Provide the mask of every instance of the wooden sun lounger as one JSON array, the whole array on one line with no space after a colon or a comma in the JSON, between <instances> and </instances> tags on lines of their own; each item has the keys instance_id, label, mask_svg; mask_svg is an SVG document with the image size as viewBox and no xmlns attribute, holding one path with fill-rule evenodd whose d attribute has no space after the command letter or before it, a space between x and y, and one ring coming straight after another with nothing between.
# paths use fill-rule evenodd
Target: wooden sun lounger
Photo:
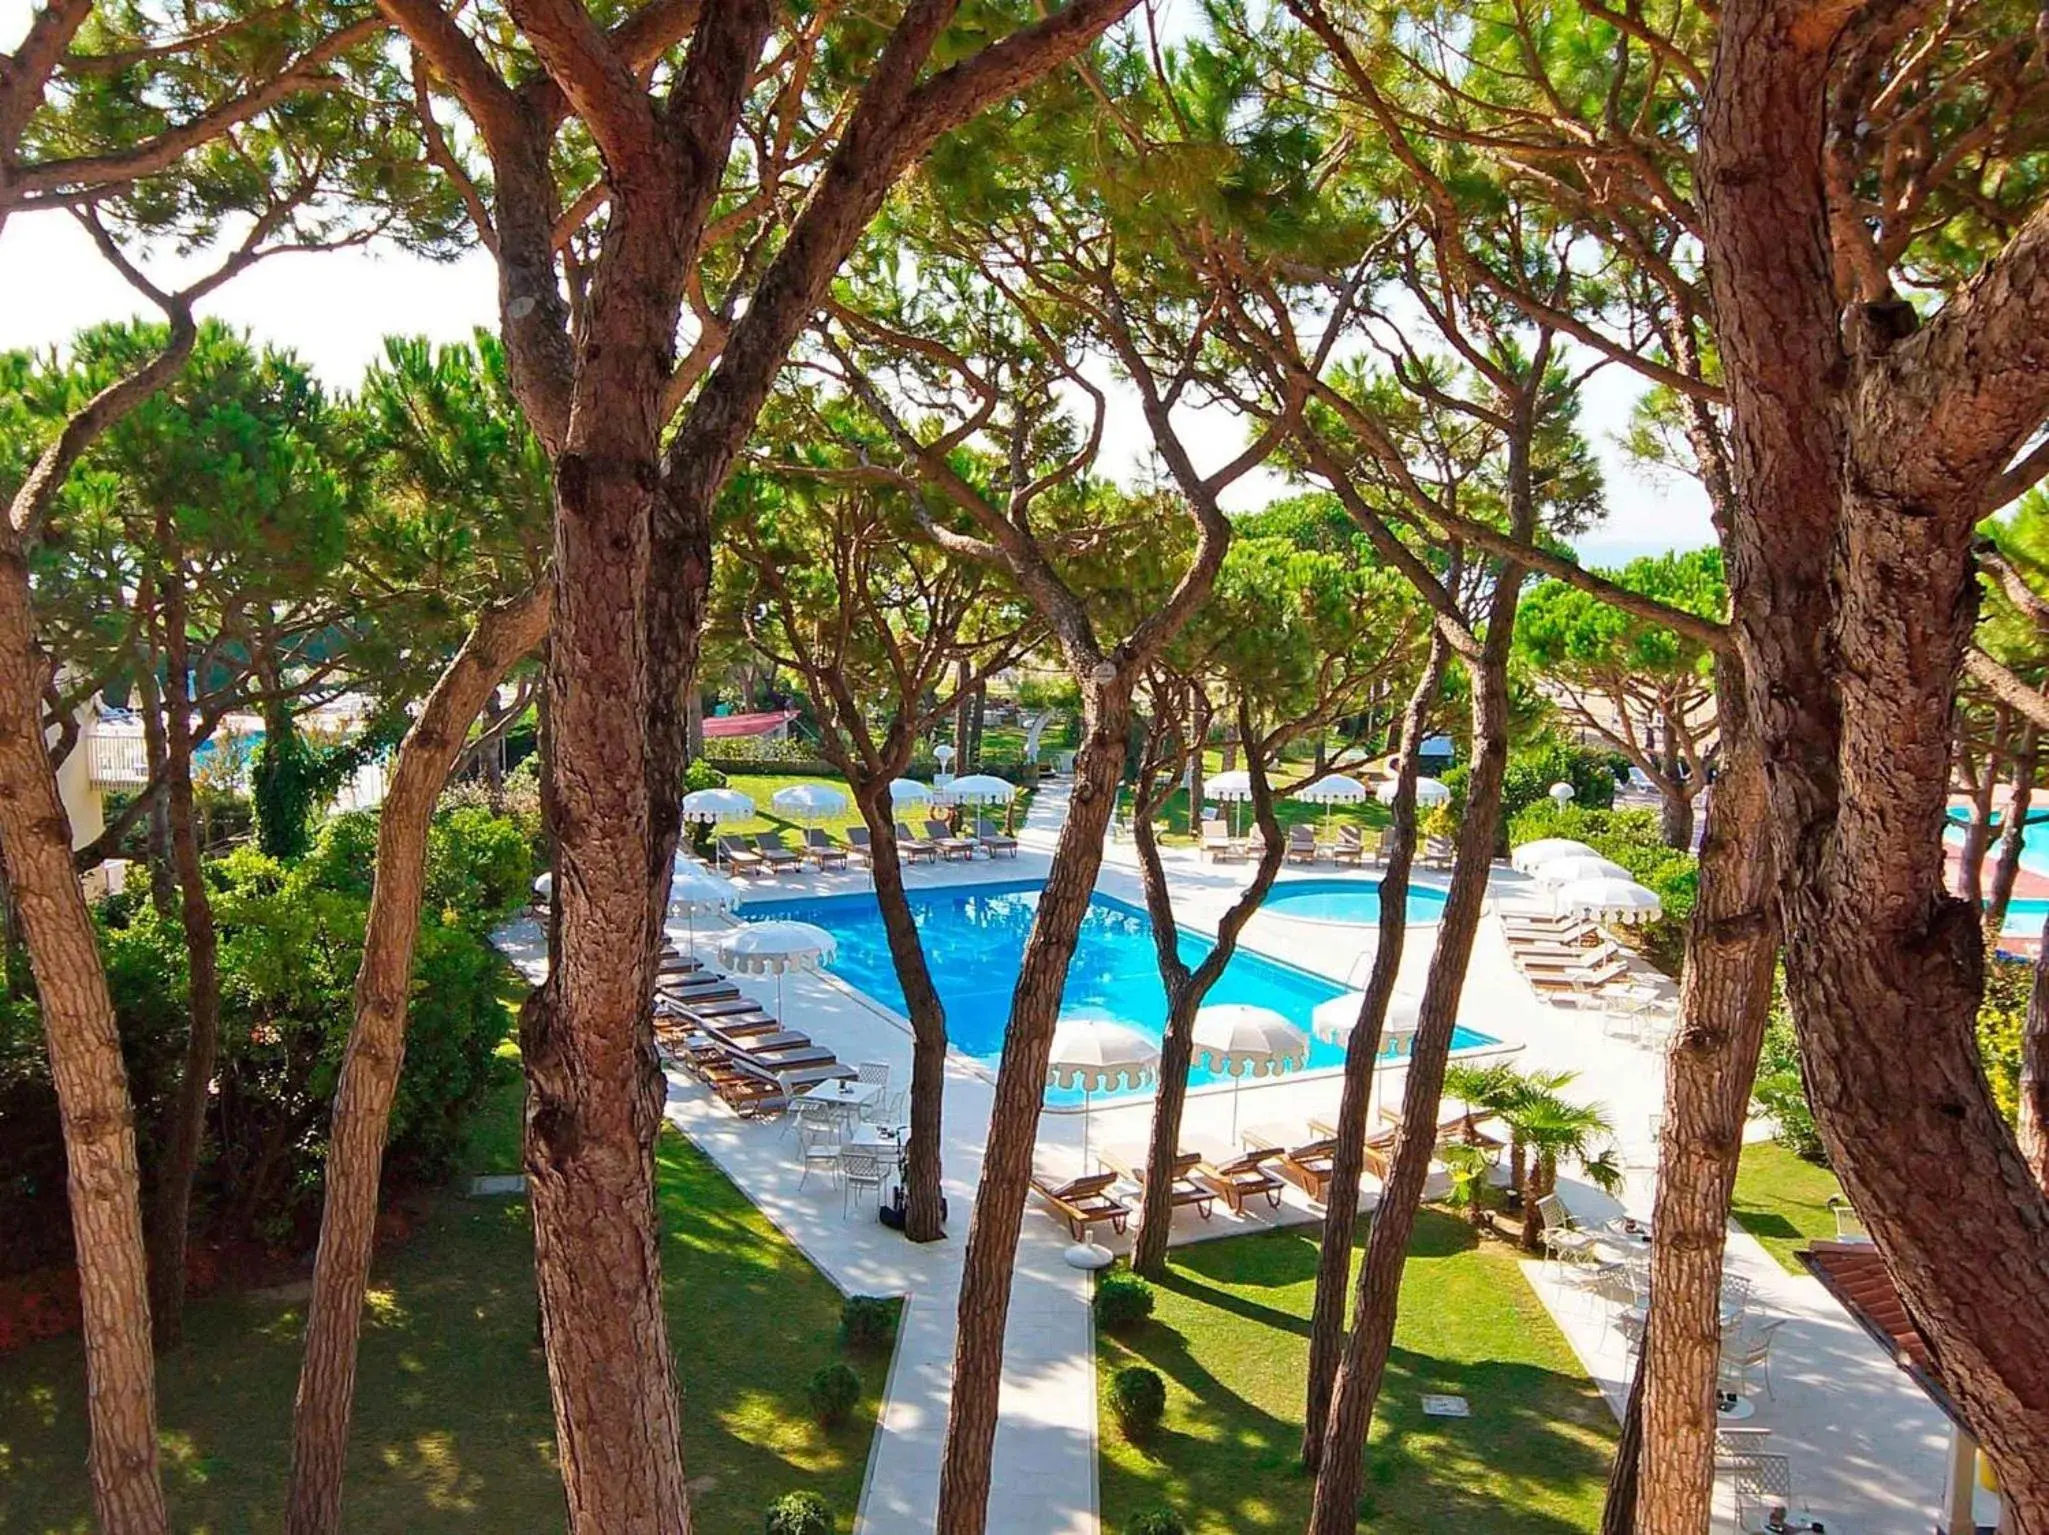
<instances>
[{"instance_id":1,"label":"wooden sun lounger","mask_svg":"<svg viewBox=\"0 0 2049 1535\"><path fill-rule=\"evenodd\" d=\"M1209 1220L1213 1213L1216 1194L1194 1180L1192 1175L1203 1160L1198 1152L1183 1149L1177 1152L1173 1166L1174 1180L1171 1189L1171 1203L1174 1208L1193 1207L1202 1220ZM1103 1153L1101 1162L1143 1193L1146 1180L1146 1153L1144 1149L1110 1148Z\"/></svg>"},{"instance_id":2,"label":"wooden sun lounger","mask_svg":"<svg viewBox=\"0 0 2049 1535\"><path fill-rule=\"evenodd\" d=\"M697 1005L740 1000L741 994L736 984L722 977L700 982L679 982L673 979L661 980L656 987L657 995L682 1003Z\"/></svg>"},{"instance_id":3,"label":"wooden sun lounger","mask_svg":"<svg viewBox=\"0 0 2049 1535\"><path fill-rule=\"evenodd\" d=\"M759 871L767 867L767 861L747 843L745 839L737 836L723 836L717 839L719 851L729 866L736 872Z\"/></svg>"},{"instance_id":4,"label":"wooden sun lounger","mask_svg":"<svg viewBox=\"0 0 2049 1535\"><path fill-rule=\"evenodd\" d=\"M724 1070L715 1075L707 1074L705 1080L720 1099L744 1117L755 1117L781 1112L787 1108L792 1089L773 1074L730 1061Z\"/></svg>"},{"instance_id":5,"label":"wooden sun lounger","mask_svg":"<svg viewBox=\"0 0 2049 1535\"><path fill-rule=\"evenodd\" d=\"M1531 950L1516 949L1514 956L1516 963L1527 974L1565 974L1582 972L1612 963L1625 957L1619 945L1608 943L1591 949Z\"/></svg>"},{"instance_id":6,"label":"wooden sun lounger","mask_svg":"<svg viewBox=\"0 0 2049 1535\"><path fill-rule=\"evenodd\" d=\"M777 873L801 868L803 860L801 855L784 846L775 834L763 833L756 836L754 840L756 850L772 872Z\"/></svg>"},{"instance_id":7,"label":"wooden sun lounger","mask_svg":"<svg viewBox=\"0 0 2049 1535\"><path fill-rule=\"evenodd\" d=\"M1340 865L1349 864L1357 866L1362 864L1365 852L1364 842L1357 828L1348 825L1339 827L1337 838L1330 848L1330 854L1334 863Z\"/></svg>"},{"instance_id":8,"label":"wooden sun lounger","mask_svg":"<svg viewBox=\"0 0 2049 1535\"><path fill-rule=\"evenodd\" d=\"M1285 855L1288 862L1304 862L1312 865L1319 861L1322 855L1316 843L1314 829L1305 825L1298 825L1290 829Z\"/></svg>"},{"instance_id":9,"label":"wooden sun lounger","mask_svg":"<svg viewBox=\"0 0 2049 1535\"><path fill-rule=\"evenodd\" d=\"M1313 1201L1324 1203L1333 1173L1334 1138L1327 1135L1297 1142L1291 1130L1280 1127L1262 1126L1246 1130L1241 1138L1248 1150L1274 1152L1274 1168Z\"/></svg>"},{"instance_id":10,"label":"wooden sun lounger","mask_svg":"<svg viewBox=\"0 0 2049 1535\"><path fill-rule=\"evenodd\" d=\"M972 859L979 846L972 838L955 835L944 824L932 818L925 821L926 837L947 860L962 859Z\"/></svg>"},{"instance_id":11,"label":"wooden sun lounger","mask_svg":"<svg viewBox=\"0 0 2049 1535\"><path fill-rule=\"evenodd\" d=\"M1283 1155L1279 1148L1248 1151L1219 1162L1202 1161L1195 1169L1195 1176L1224 1199L1234 1214L1243 1215L1248 1200L1264 1198L1269 1208L1280 1208L1283 1183L1266 1165Z\"/></svg>"},{"instance_id":12,"label":"wooden sun lounger","mask_svg":"<svg viewBox=\"0 0 2049 1535\"><path fill-rule=\"evenodd\" d=\"M1014 859L1018 855L1019 843L1015 837L1002 832L987 820L978 820L976 824L976 839L993 857L1001 851Z\"/></svg>"},{"instance_id":13,"label":"wooden sun lounger","mask_svg":"<svg viewBox=\"0 0 2049 1535\"><path fill-rule=\"evenodd\" d=\"M900 853L907 862L928 861L937 861L940 855L937 845L913 832L906 823L896 822L895 827L896 838Z\"/></svg>"},{"instance_id":14,"label":"wooden sun lounger","mask_svg":"<svg viewBox=\"0 0 2049 1535\"><path fill-rule=\"evenodd\" d=\"M1125 1232L1131 1208L1107 1192L1118 1176L1113 1172L1100 1172L1057 1184L1035 1168L1032 1177L1032 1188L1064 1220L1077 1243L1086 1242L1093 1226L1108 1223L1117 1234Z\"/></svg>"},{"instance_id":15,"label":"wooden sun lounger","mask_svg":"<svg viewBox=\"0 0 2049 1535\"><path fill-rule=\"evenodd\" d=\"M821 872L829 868L846 868L849 857L848 850L833 840L822 828L814 827L806 829L804 836L805 846L803 851L816 862Z\"/></svg>"},{"instance_id":16,"label":"wooden sun lounger","mask_svg":"<svg viewBox=\"0 0 2049 1535\"><path fill-rule=\"evenodd\" d=\"M1205 821L1201 829L1201 852L1213 861L1242 861L1250 856L1247 842L1230 837L1226 823L1219 821Z\"/></svg>"},{"instance_id":17,"label":"wooden sun lounger","mask_svg":"<svg viewBox=\"0 0 2049 1535\"><path fill-rule=\"evenodd\" d=\"M873 868L873 848L869 830L864 826L849 827L847 834L849 854L864 867Z\"/></svg>"},{"instance_id":18,"label":"wooden sun lounger","mask_svg":"<svg viewBox=\"0 0 2049 1535\"><path fill-rule=\"evenodd\" d=\"M1615 958L1596 966L1564 971L1525 971L1525 977L1540 993L1551 994L1567 993L1582 995L1597 992L1608 985L1629 975L1629 966L1625 960Z\"/></svg>"}]
</instances>

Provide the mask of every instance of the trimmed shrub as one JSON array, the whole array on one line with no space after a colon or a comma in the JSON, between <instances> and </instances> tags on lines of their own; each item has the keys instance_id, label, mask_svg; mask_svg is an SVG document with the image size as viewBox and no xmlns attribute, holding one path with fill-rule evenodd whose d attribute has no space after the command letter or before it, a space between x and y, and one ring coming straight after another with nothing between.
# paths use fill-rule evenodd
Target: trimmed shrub
<instances>
[{"instance_id":1,"label":"trimmed shrub","mask_svg":"<svg viewBox=\"0 0 2049 1535\"><path fill-rule=\"evenodd\" d=\"M1127 1270L1118 1269L1100 1275L1093 1301L1094 1318L1098 1326L1108 1333L1124 1333L1136 1327L1150 1317L1155 1307L1155 1296L1152 1286L1143 1278Z\"/></svg>"},{"instance_id":2,"label":"trimmed shrub","mask_svg":"<svg viewBox=\"0 0 2049 1535\"><path fill-rule=\"evenodd\" d=\"M836 1524L831 1508L824 1498L816 1492L806 1490L785 1494L768 1508L765 1523L765 1535L834 1535Z\"/></svg>"},{"instance_id":3,"label":"trimmed shrub","mask_svg":"<svg viewBox=\"0 0 2049 1535\"><path fill-rule=\"evenodd\" d=\"M1123 1535L1187 1535L1187 1527L1182 1519L1170 1509L1164 1507L1140 1512L1127 1521L1123 1529Z\"/></svg>"},{"instance_id":4,"label":"trimmed shrub","mask_svg":"<svg viewBox=\"0 0 2049 1535\"><path fill-rule=\"evenodd\" d=\"M823 1425L831 1427L845 1422L860 1399L862 1384L859 1375L847 1364L837 1361L823 1367L813 1375L807 1385L807 1396L815 1418Z\"/></svg>"},{"instance_id":5,"label":"trimmed shrub","mask_svg":"<svg viewBox=\"0 0 2049 1535\"><path fill-rule=\"evenodd\" d=\"M1164 1379L1157 1371L1145 1366L1134 1365L1121 1368L1113 1378L1111 1389L1112 1405L1127 1439L1142 1444L1153 1436L1163 1418L1166 1404L1166 1393Z\"/></svg>"},{"instance_id":6,"label":"trimmed shrub","mask_svg":"<svg viewBox=\"0 0 2049 1535\"><path fill-rule=\"evenodd\" d=\"M840 1340L843 1347L855 1352L878 1353L887 1351L894 1339L897 1317L897 1303L888 1297L856 1295L847 1297L843 1305L840 1327Z\"/></svg>"}]
</instances>

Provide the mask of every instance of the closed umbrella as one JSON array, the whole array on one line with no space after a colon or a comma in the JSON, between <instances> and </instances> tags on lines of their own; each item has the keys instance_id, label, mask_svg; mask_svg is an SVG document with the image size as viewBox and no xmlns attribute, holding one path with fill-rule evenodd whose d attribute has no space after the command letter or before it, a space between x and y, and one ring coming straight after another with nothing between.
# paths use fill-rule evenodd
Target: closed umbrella
<instances>
[{"instance_id":1,"label":"closed umbrella","mask_svg":"<svg viewBox=\"0 0 2049 1535\"><path fill-rule=\"evenodd\" d=\"M849 804L847 795L827 785L811 782L802 782L775 791L771 798L771 805L779 813L792 819L809 822L821 821L845 814Z\"/></svg>"},{"instance_id":2,"label":"closed umbrella","mask_svg":"<svg viewBox=\"0 0 2049 1535\"><path fill-rule=\"evenodd\" d=\"M791 968L816 971L836 955L837 940L832 933L813 924L791 920L770 920L746 924L723 933L717 943L720 960L731 968L750 975L775 974L778 980L778 1014L780 1018L784 999L784 977Z\"/></svg>"},{"instance_id":3,"label":"closed umbrella","mask_svg":"<svg viewBox=\"0 0 2049 1535\"><path fill-rule=\"evenodd\" d=\"M1594 854L1569 854L1546 860L1535 868L1534 878L1555 887L1585 880L1613 880L1630 881L1632 876L1629 870L1614 862Z\"/></svg>"},{"instance_id":4,"label":"closed umbrella","mask_svg":"<svg viewBox=\"0 0 2049 1535\"><path fill-rule=\"evenodd\" d=\"M1554 892L1558 910L1577 914L1593 920L1632 923L1654 920L1662 913L1661 900L1653 890L1624 877L1583 879L1564 884Z\"/></svg>"},{"instance_id":5,"label":"closed umbrella","mask_svg":"<svg viewBox=\"0 0 2049 1535\"><path fill-rule=\"evenodd\" d=\"M552 903L553 876L551 871L540 874L533 883L533 892L537 900L543 904Z\"/></svg>"},{"instance_id":6,"label":"closed umbrella","mask_svg":"<svg viewBox=\"0 0 2049 1535\"><path fill-rule=\"evenodd\" d=\"M741 895L738 887L725 877L694 863L685 863L679 858L671 879L668 909L684 914L691 950L694 954L694 917L698 914L730 910L740 905Z\"/></svg>"},{"instance_id":7,"label":"closed umbrella","mask_svg":"<svg viewBox=\"0 0 2049 1535\"><path fill-rule=\"evenodd\" d=\"M1340 803L1359 803L1370 797L1370 790L1363 782L1342 774L1332 773L1322 776L1295 792L1291 798L1304 803L1321 804L1326 807L1325 829L1328 834L1331 815L1330 807Z\"/></svg>"},{"instance_id":8,"label":"closed umbrella","mask_svg":"<svg viewBox=\"0 0 2049 1535\"><path fill-rule=\"evenodd\" d=\"M1214 1004L1198 1010L1191 1028L1195 1061L1209 1071L1229 1075L1233 1081L1231 1143L1236 1144L1240 1086L1244 1076L1277 1076L1305 1065L1309 1044L1308 1035L1278 1012L1251 1004Z\"/></svg>"},{"instance_id":9,"label":"closed umbrella","mask_svg":"<svg viewBox=\"0 0 2049 1535\"><path fill-rule=\"evenodd\" d=\"M1512 850L1510 862L1513 868L1525 874L1534 874L1543 864L1551 859L1568 856L1596 856L1596 849L1585 843L1571 838L1542 838L1520 845Z\"/></svg>"},{"instance_id":10,"label":"closed umbrella","mask_svg":"<svg viewBox=\"0 0 2049 1535\"><path fill-rule=\"evenodd\" d=\"M1160 1058L1159 1043L1133 1026L1106 1013L1080 1009L1061 1015L1056 1025L1048 1061L1048 1085L1069 1089L1079 1086L1084 1094L1084 1135L1082 1166L1087 1171L1092 1092L1125 1086L1134 1091L1155 1082ZM1069 1247L1064 1260L1077 1269L1100 1269L1112 1261L1112 1254L1095 1243L1085 1242Z\"/></svg>"}]
</instances>

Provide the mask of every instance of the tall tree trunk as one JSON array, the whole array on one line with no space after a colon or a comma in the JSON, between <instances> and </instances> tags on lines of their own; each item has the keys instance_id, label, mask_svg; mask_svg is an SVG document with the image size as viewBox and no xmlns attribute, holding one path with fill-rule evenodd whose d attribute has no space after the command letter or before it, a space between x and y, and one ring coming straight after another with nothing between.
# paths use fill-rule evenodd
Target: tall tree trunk
<instances>
[{"instance_id":1,"label":"tall tree trunk","mask_svg":"<svg viewBox=\"0 0 2049 1535\"><path fill-rule=\"evenodd\" d=\"M1192 1031L1196 1014L1235 953L1243 928L1267 897L1285 854L1285 839L1275 814L1261 749L1249 744L1247 756L1255 818L1262 835L1261 854L1251 879L1220 920L1214 945L1192 972L1180 961L1178 924L1148 804L1136 803L1133 823L1144 891L1160 971L1169 1000L1149 1139L1141 1223L1135 1240L1132 1267L1138 1272L1157 1277L1164 1269L1173 1216L1172 1185L1192 1058Z\"/></svg>"},{"instance_id":2,"label":"tall tree trunk","mask_svg":"<svg viewBox=\"0 0 2049 1535\"><path fill-rule=\"evenodd\" d=\"M146 820L147 872L152 906L159 918L169 922L178 911L177 880L173 868L167 795L160 790L152 795ZM157 648L145 637L138 642L137 688L143 732L147 778L150 783L163 783L168 752L161 690L156 676ZM153 580L146 576L139 582L138 609L143 612L138 633L147 637L155 601Z\"/></svg>"},{"instance_id":3,"label":"tall tree trunk","mask_svg":"<svg viewBox=\"0 0 2049 1535\"><path fill-rule=\"evenodd\" d=\"M2040 743L2038 728L2031 724L2026 727L2015 757L2009 797L2004 813L1990 888L1987 894L1984 928L1989 945L1995 945L2004 927L2021 864L2034 781L2039 765Z\"/></svg>"},{"instance_id":4,"label":"tall tree trunk","mask_svg":"<svg viewBox=\"0 0 2049 1535\"><path fill-rule=\"evenodd\" d=\"M165 1535L168 1527L160 1480L147 1275L132 1100L93 922L71 860L69 827L43 739L41 690L50 670L36 644L27 563L11 518L0 517L0 856L29 950L65 1141L68 1197L79 1278L88 1389L89 1475L96 1518L103 1535Z\"/></svg>"},{"instance_id":5,"label":"tall tree trunk","mask_svg":"<svg viewBox=\"0 0 2049 1535\"><path fill-rule=\"evenodd\" d=\"M1509 723L1506 671L1522 568L1507 563L1498 576L1481 653L1470 660L1473 759L1454 867L1428 975L1404 1087L1403 1124L1388 1178L1376 1208L1358 1281L1354 1318L1338 1366L1308 1529L1310 1535L1349 1535L1356 1527L1364 1448L1396 1324L1402 1270L1434 1149L1442 1085L1466 971L1486 894L1499 831L1501 792L1506 765ZM1527 481L1527 434L1511 441L1511 474L1519 484Z\"/></svg>"},{"instance_id":6,"label":"tall tree trunk","mask_svg":"<svg viewBox=\"0 0 2049 1535\"><path fill-rule=\"evenodd\" d=\"M2044 1190L2049 1192L2049 921L2045 925L2039 944L2024 1026L2019 1084L2018 1143L2035 1179Z\"/></svg>"},{"instance_id":7,"label":"tall tree trunk","mask_svg":"<svg viewBox=\"0 0 2049 1535\"><path fill-rule=\"evenodd\" d=\"M1970 811L1959 855L1961 888L1959 893L1975 906L1982 903L1985 859L1992 840L1992 820L1996 790L2002 774L2009 732L2009 713L2001 707L1996 714L1994 733L1972 784Z\"/></svg>"},{"instance_id":8,"label":"tall tree trunk","mask_svg":"<svg viewBox=\"0 0 2049 1535\"><path fill-rule=\"evenodd\" d=\"M1707 258L1721 337L1742 516L1730 552L1731 589L1757 726L1771 771L1771 829L1778 857L1787 985L1818 1125L1837 1171L1940 1364L1948 1392L1997 1467L2015 1524L2026 1535L2049 1533L2049 1200L2023 1159L1987 1087L1974 1036L1984 966L1979 912L1942 891L1950 705L1974 615L1971 540L1990 485L2019 446L2011 413L2036 410L2043 371L2042 275L2049 222L2039 213L1913 337L1887 343L1882 316L1841 302L1835 287L1822 148L1830 130L1829 91L1842 29L1861 16L1785 0L1734 0L1724 8L1703 116L1701 163Z\"/></svg>"},{"instance_id":9,"label":"tall tree trunk","mask_svg":"<svg viewBox=\"0 0 2049 1535\"><path fill-rule=\"evenodd\" d=\"M472 723L508 668L542 640L549 617L549 591L544 587L480 616L463 648L443 673L397 751L379 817L378 849L350 1035L342 1065L330 1130L324 1207L293 1424L293 1447L285 1526L289 1535L330 1535L341 1528L343 1478L352 1409L361 1310L373 1253L383 1151L401 1066L433 808Z\"/></svg>"},{"instance_id":10,"label":"tall tree trunk","mask_svg":"<svg viewBox=\"0 0 2049 1535\"><path fill-rule=\"evenodd\" d=\"M1394 744L1398 759L1392 846L1378 886L1379 918L1375 958L1346 1053L1331 1176L1326 1196L1311 1321L1301 1465L1313 1476L1321 1466L1330 1402L1346 1333L1346 1307L1373 1081L1385 1019L1405 949L1408 890L1417 834L1415 793L1420 774L1420 752L1451 648L1440 631L1433 629L1423 670L1402 714Z\"/></svg>"},{"instance_id":11,"label":"tall tree trunk","mask_svg":"<svg viewBox=\"0 0 2049 1535\"><path fill-rule=\"evenodd\" d=\"M971 662L964 656L958 661L956 671L953 730L955 754L952 770L958 775L965 775L971 772L971 743L969 739L972 709Z\"/></svg>"},{"instance_id":12,"label":"tall tree trunk","mask_svg":"<svg viewBox=\"0 0 2049 1535\"><path fill-rule=\"evenodd\" d=\"M164 651L168 667L166 788L172 847L180 894L180 915L188 954L188 1040L167 1131L152 1213L151 1299L155 1338L159 1348L176 1348L182 1338L191 1191L201 1151L218 1046L220 1006L217 935L201 862L191 771L190 667L185 585L179 543L164 518L157 529L166 564L159 577Z\"/></svg>"},{"instance_id":13,"label":"tall tree trunk","mask_svg":"<svg viewBox=\"0 0 2049 1535\"><path fill-rule=\"evenodd\" d=\"M1729 1208L1759 1052L1770 1008L1777 942L1775 864L1769 837L1764 762L1750 722L1738 659L1729 655L1718 666L1718 707L1724 742L1722 768L1712 795L1683 973L1679 1033L1668 1055L1651 1262L1651 1294L1641 1385L1644 1454L1636 1510L1645 1529L1658 1535L1706 1535L1712 1504L1716 1390L1721 1338L1719 1304Z\"/></svg>"},{"instance_id":14,"label":"tall tree trunk","mask_svg":"<svg viewBox=\"0 0 2049 1535\"><path fill-rule=\"evenodd\" d=\"M948 1040L943 1002L937 991L907 897L894 827L888 775L864 784L856 799L870 834L871 858L877 898L894 967L913 1032L910 1135L906 1147L905 1235L912 1241L927 1242L943 1238L942 1122Z\"/></svg>"},{"instance_id":15,"label":"tall tree trunk","mask_svg":"<svg viewBox=\"0 0 2049 1535\"><path fill-rule=\"evenodd\" d=\"M1659 784L1661 807L1661 836L1669 846L1680 849L1691 849L1695 826L1694 799L1690 787L1675 779Z\"/></svg>"},{"instance_id":16,"label":"tall tree trunk","mask_svg":"<svg viewBox=\"0 0 2049 1535\"><path fill-rule=\"evenodd\" d=\"M1638 1355L1607 1484L1599 1535L1635 1535L1640 1501L1640 1471L1643 1451L1645 1363L1643 1355Z\"/></svg>"},{"instance_id":17,"label":"tall tree trunk","mask_svg":"<svg viewBox=\"0 0 2049 1535\"><path fill-rule=\"evenodd\" d=\"M981 1535L985 1528L1012 1269L1028 1189L1054 1028L1079 931L1090 902L1125 757L1131 711L1130 682L1122 676L1115 683L1083 682L1083 744L1077 756L1069 810L1038 903L1009 1012L981 1178L966 1249L960 1291L951 1406L941 1476L936 1535Z\"/></svg>"},{"instance_id":18,"label":"tall tree trunk","mask_svg":"<svg viewBox=\"0 0 2049 1535\"><path fill-rule=\"evenodd\" d=\"M1205 786L1206 752L1212 721L1212 712L1207 695L1198 684L1190 683L1191 701L1192 738L1189 769L1186 832L1191 835L1198 835Z\"/></svg>"}]
</instances>

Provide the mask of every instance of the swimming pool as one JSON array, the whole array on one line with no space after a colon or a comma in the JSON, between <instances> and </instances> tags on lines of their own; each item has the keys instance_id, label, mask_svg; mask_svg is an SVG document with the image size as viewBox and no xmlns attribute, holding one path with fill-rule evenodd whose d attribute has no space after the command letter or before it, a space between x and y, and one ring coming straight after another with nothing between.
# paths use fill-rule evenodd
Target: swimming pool
<instances>
[{"instance_id":1,"label":"swimming pool","mask_svg":"<svg viewBox=\"0 0 2049 1535\"><path fill-rule=\"evenodd\" d=\"M999 1059L1013 991L1040 890L1036 883L1004 882L911 891L909 899L929 963L946 1009L949 1036L956 1049L991 1067ZM1063 1011L1104 1010L1158 1038L1168 1009L1158 973L1149 918L1137 908L1099 893L1091 899L1065 989ZM831 972L901 1015L904 1006L874 894L746 902L745 915L811 921L835 933L839 943ZM1278 1011L1307 1032L1315 1005L1341 994L1344 987L1240 948L1206 1000L1258 1004ZM1342 1048L1313 1037L1306 1070L1341 1067ZM1470 1049L1497 1043L1491 1036L1460 1028L1454 1034L1453 1049ZM1193 964L1214 946L1203 937L1183 934L1180 951ZM1049 1091L1049 1103L1081 1102L1079 1091ZM1227 1079L1197 1068L1190 1080L1196 1087Z\"/></svg>"},{"instance_id":2,"label":"swimming pool","mask_svg":"<svg viewBox=\"0 0 2049 1535\"><path fill-rule=\"evenodd\" d=\"M1268 895L1261 910L1280 916L1349 925L1376 925L1380 917L1379 886L1373 882L1335 878L1314 878L1276 883ZM1447 899L1443 892L1433 887L1413 883L1408 890L1407 911L1409 923L1438 922Z\"/></svg>"}]
</instances>

